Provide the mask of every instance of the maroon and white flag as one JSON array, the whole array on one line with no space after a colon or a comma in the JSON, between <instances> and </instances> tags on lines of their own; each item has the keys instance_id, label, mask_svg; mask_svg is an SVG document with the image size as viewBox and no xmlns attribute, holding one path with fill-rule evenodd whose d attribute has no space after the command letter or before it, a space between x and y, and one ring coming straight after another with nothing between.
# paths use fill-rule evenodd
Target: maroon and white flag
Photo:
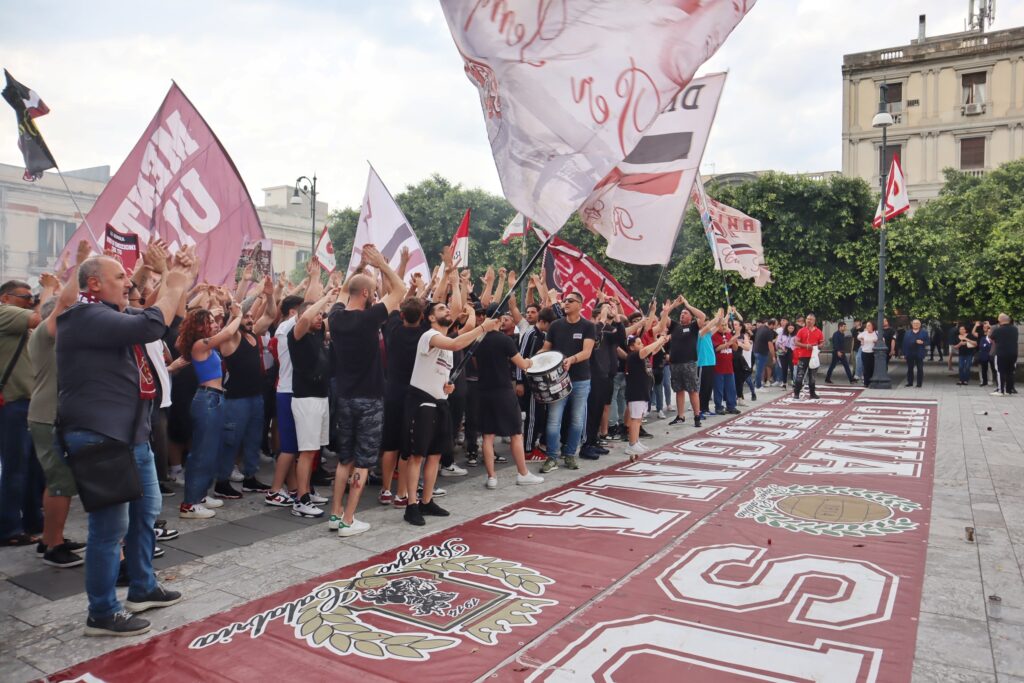
<instances>
[{"instance_id":1,"label":"maroon and white flag","mask_svg":"<svg viewBox=\"0 0 1024 683\"><path fill-rule=\"evenodd\" d=\"M633 151L644 133L754 5L756 0L561 0L512 0L492 1L440 0L446 19L470 81L478 88L493 155L506 198L525 215L557 232L616 164Z\"/></svg>"},{"instance_id":2,"label":"maroon and white flag","mask_svg":"<svg viewBox=\"0 0 1024 683\"><path fill-rule=\"evenodd\" d=\"M328 272L333 272L336 268L336 261L333 244L328 233L328 227L325 225L322 233L316 245L314 256L324 270Z\"/></svg>"},{"instance_id":3,"label":"maroon and white flag","mask_svg":"<svg viewBox=\"0 0 1024 683\"><path fill-rule=\"evenodd\" d=\"M458 229L452 239L450 245L452 252L454 266L457 268L467 268L469 265L469 232L470 216L471 210L467 209Z\"/></svg>"},{"instance_id":4,"label":"maroon and white flag","mask_svg":"<svg viewBox=\"0 0 1024 683\"><path fill-rule=\"evenodd\" d=\"M724 72L695 79L676 96L631 152L600 182L579 210L580 215L587 227L607 239L606 255L617 260L640 265L668 265L681 222L709 135L726 77Z\"/></svg>"},{"instance_id":5,"label":"maroon and white flag","mask_svg":"<svg viewBox=\"0 0 1024 683\"><path fill-rule=\"evenodd\" d=\"M517 213L505 228L501 237L502 244L508 244L513 237L521 237L525 238L531 224L530 220L524 217L522 213Z\"/></svg>"},{"instance_id":6,"label":"maroon and white flag","mask_svg":"<svg viewBox=\"0 0 1024 683\"><path fill-rule=\"evenodd\" d=\"M911 209L905 180L898 156L894 154L886 183L885 210L885 218L887 222ZM882 205L880 200L873 222L874 228L879 228L882 223Z\"/></svg>"},{"instance_id":7,"label":"maroon and white flag","mask_svg":"<svg viewBox=\"0 0 1024 683\"><path fill-rule=\"evenodd\" d=\"M616 298L621 302L624 313L628 316L639 310L629 293L620 285L616 279L594 260L569 243L554 235L544 252L543 269L547 288L560 291L564 295L570 292L580 293L583 298L583 316L589 318L599 292L603 291L607 296Z\"/></svg>"},{"instance_id":8,"label":"maroon and white flag","mask_svg":"<svg viewBox=\"0 0 1024 683\"><path fill-rule=\"evenodd\" d=\"M761 222L732 207L716 201L707 196L699 176L694 183L691 200L699 211L715 262L716 269L737 271L742 277L753 279L756 287L763 287L771 281L771 273L765 264L761 235Z\"/></svg>"},{"instance_id":9,"label":"maroon and white flag","mask_svg":"<svg viewBox=\"0 0 1024 683\"><path fill-rule=\"evenodd\" d=\"M135 234L143 244L155 236L168 242L174 252L183 246L196 245L200 264L199 279L214 284L223 284L234 278L238 257L244 246L265 237L251 198L234 164L210 127L177 85L173 83L156 115L65 247L62 256L72 262L74 249L81 239L88 239L97 251L103 251L105 225L123 234Z\"/></svg>"}]
</instances>

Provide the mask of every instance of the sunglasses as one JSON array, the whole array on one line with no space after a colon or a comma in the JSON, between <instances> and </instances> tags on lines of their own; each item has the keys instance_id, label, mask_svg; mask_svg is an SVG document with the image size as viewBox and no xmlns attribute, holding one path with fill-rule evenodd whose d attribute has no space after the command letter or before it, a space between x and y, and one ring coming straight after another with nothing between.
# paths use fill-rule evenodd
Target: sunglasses
<instances>
[{"instance_id":1,"label":"sunglasses","mask_svg":"<svg viewBox=\"0 0 1024 683\"><path fill-rule=\"evenodd\" d=\"M18 298L25 300L32 300L34 295L30 294L17 294L11 293L6 296Z\"/></svg>"}]
</instances>

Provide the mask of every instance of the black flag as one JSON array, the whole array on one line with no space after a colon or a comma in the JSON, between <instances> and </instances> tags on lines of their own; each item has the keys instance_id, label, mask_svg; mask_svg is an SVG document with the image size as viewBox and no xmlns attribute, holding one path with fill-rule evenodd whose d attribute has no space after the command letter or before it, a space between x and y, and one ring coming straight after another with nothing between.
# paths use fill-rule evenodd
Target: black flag
<instances>
[{"instance_id":1,"label":"black flag","mask_svg":"<svg viewBox=\"0 0 1024 683\"><path fill-rule=\"evenodd\" d=\"M58 167L33 119L48 113L49 109L34 91L19 82L5 69L6 85L2 92L2 96L12 107L16 113L19 135L19 147L22 152L26 168L23 178L28 181L33 181L41 177L45 170Z\"/></svg>"}]
</instances>

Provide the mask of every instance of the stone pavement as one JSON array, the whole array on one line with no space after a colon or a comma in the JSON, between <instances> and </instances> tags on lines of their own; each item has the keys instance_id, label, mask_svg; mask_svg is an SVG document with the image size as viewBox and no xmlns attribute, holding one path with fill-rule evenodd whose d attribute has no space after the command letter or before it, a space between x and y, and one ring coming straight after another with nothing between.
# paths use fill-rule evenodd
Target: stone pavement
<instances>
[{"instance_id":1,"label":"stone pavement","mask_svg":"<svg viewBox=\"0 0 1024 683\"><path fill-rule=\"evenodd\" d=\"M373 525L368 533L346 540L326 532L326 523L292 517L288 510L268 509L256 493L226 504L212 520L177 520L178 496L164 500L164 515L183 535L164 544L167 554L155 562L162 582L187 596L182 605L146 613L154 627L149 635L131 639L84 638L81 634L85 609L82 568L63 570L43 566L32 548L0 549L0 681L32 680L87 659L270 593L574 480L595 467L584 460L580 472L555 471L541 487L515 487L511 465L500 466L498 491L483 489L483 467L471 469L468 477L439 480L451 493L438 501L453 513L447 520L432 519L420 530L401 522L401 511L376 505L375 489L368 490L359 516ZM930 364L924 389L906 389L900 380L891 395L936 398L939 402L938 446L928 556L914 670L914 681L1024 681L1024 578L1020 559L1024 553L1024 403L1018 398L995 398L979 386L957 387L943 365ZM646 426L655 436L650 445L659 445L693 433L693 427L671 427L655 419ZM66 534L76 540L85 540L85 514L75 509ZM1002 597L1000 615L990 611L988 595ZM595 465L623 458L619 447ZM761 402L779 397L780 390L764 390ZM965 527L974 527L974 542L966 541Z\"/></svg>"}]
</instances>

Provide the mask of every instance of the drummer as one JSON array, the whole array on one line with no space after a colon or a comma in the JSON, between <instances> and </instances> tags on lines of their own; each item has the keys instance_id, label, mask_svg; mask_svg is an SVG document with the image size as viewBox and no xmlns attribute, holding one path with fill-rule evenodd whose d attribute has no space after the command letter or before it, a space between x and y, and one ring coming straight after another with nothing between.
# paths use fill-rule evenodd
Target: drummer
<instances>
[{"instance_id":1,"label":"drummer","mask_svg":"<svg viewBox=\"0 0 1024 683\"><path fill-rule=\"evenodd\" d=\"M544 434L546 427L547 405L534 398L530 387L526 382L524 371L516 367L516 394L520 399L520 406L525 415L524 447L530 460L545 460L546 456L543 450L537 447ZM551 323L557 320L553 308L545 307L537 312L534 322L523 335L519 349L522 356L528 359L539 353L544 342L546 333Z\"/></svg>"},{"instance_id":2,"label":"drummer","mask_svg":"<svg viewBox=\"0 0 1024 683\"><path fill-rule=\"evenodd\" d=\"M522 370L530 369L532 361L521 356L513 337L498 330L485 334L479 343L474 354L477 362L479 405L479 427L482 434L482 448L487 475L486 489L497 489L497 481L495 465L494 440L496 436L511 437L510 447L518 474L516 480L518 486L543 483L543 478L528 471L525 462L522 417L511 374L512 366Z\"/></svg>"}]
</instances>

